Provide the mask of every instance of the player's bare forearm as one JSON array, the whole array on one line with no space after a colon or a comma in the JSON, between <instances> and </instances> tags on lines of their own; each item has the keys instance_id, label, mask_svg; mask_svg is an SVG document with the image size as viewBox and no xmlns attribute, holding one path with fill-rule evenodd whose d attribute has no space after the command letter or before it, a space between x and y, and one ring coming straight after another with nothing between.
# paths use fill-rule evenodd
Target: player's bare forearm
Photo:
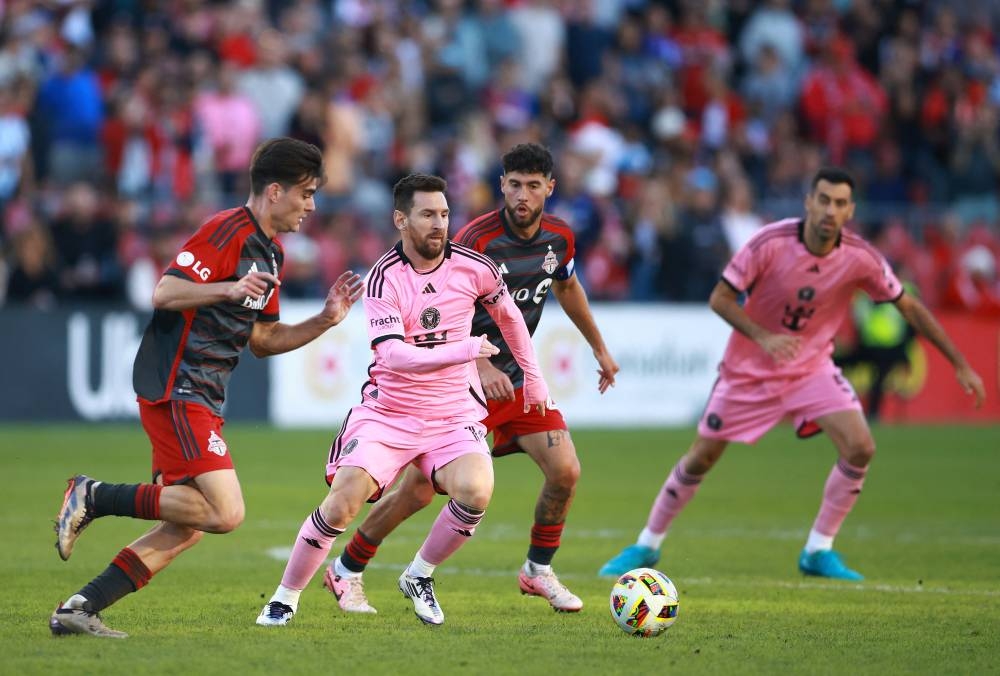
<instances>
[{"instance_id":1,"label":"player's bare forearm","mask_svg":"<svg viewBox=\"0 0 1000 676\"><path fill-rule=\"evenodd\" d=\"M583 287L574 275L567 280L555 283L552 288L554 295L566 314L574 324L594 351L606 351L602 336L593 318L585 291Z\"/></svg>"},{"instance_id":2,"label":"player's bare forearm","mask_svg":"<svg viewBox=\"0 0 1000 676\"><path fill-rule=\"evenodd\" d=\"M160 310L180 311L226 301L234 282L197 283L179 278L172 275L164 275L158 282L153 294L153 307Z\"/></svg>"},{"instance_id":3,"label":"player's bare forearm","mask_svg":"<svg viewBox=\"0 0 1000 676\"><path fill-rule=\"evenodd\" d=\"M949 361L956 369L967 364L965 358L949 338L941 325L921 301L911 294L904 293L896 302L897 307L903 316L916 332L929 340Z\"/></svg>"},{"instance_id":4,"label":"player's bare forearm","mask_svg":"<svg viewBox=\"0 0 1000 676\"><path fill-rule=\"evenodd\" d=\"M615 377L620 368L607 348L591 312L585 290L574 275L567 280L553 284L553 292L563 309L591 347L595 358L600 366L598 373L599 377L598 388L602 394L610 387L615 386Z\"/></svg>"},{"instance_id":5,"label":"player's bare forearm","mask_svg":"<svg viewBox=\"0 0 1000 676\"><path fill-rule=\"evenodd\" d=\"M709 305L712 310L737 331L754 341L758 342L767 335L767 331L753 321L738 302L738 293L724 281L719 281L710 296Z\"/></svg>"},{"instance_id":6,"label":"player's bare forearm","mask_svg":"<svg viewBox=\"0 0 1000 676\"><path fill-rule=\"evenodd\" d=\"M293 325L286 324L279 322L269 322L259 321L254 323L249 343L250 349L255 356L260 358L285 353L303 346L316 339L335 324L322 315L316 315L300 323Z\"/></svg>"}]
</instances>

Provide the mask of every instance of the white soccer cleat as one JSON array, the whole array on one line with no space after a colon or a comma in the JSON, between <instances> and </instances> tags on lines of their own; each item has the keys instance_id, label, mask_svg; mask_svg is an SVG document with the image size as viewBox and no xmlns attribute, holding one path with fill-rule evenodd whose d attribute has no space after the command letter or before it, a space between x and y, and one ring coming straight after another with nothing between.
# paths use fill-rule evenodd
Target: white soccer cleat
<instances>
[{"instance_id":1,"label":"white soccer cleat","mask_svg":"<svg viewBox=\"0 0 1000 676\"><path fill-rule=\"evenodd\" d=\"M523 568L519 571L518 582L522 594L539 596L546 599L556 612L579 612L583 606L582 600L567 589L551 570L530 577Z\"/></svg>"},{"instance_id":2,"label":"white soccer cleat","mask_svg":"<svg viewBox=\"0 0 1000 676\"><path fill-rule=\"evenodd\" d=\"M84 634L102 638L126 638L128 634L120 631L114 630L106 626L97 612L89 610L83 607L68 607L61 605L50 615L49 625L50 631L54 637L58 637L76 634Z\"/></svg>"},{"instance_id":3,"label":"white soccer cleat","mask_svg":"<svg viewBox=\"0 0 1000 676\"><path fill-rule=\"evenodd\" d=\"M84 475L77 475L69 479L63 502L55 522L55 530L57 534L56 547L60 557L64 561L70 559L76 539L95 517L90 491L95 481Z\"/></svg>"},{"instance_id":4,"label":"white soccer cleat","mask_svg":"<svg viewBox=\"0 0 1000 676\"><path fill-rule=\"evenodd\" d=\"M262 626L286 626L294 616L295 612L291 606L277 601L272 601L265 605L256 620L256 624Z\"/></svg>"},{"instance_id":5,"label":"white soccer cleat","mask_svg":"<svg viewBox=\"0 0 1000 676\"><path fill-rule=\"evenodd\" d=\"M403 571L398 581L398 586L403 595L411 599L414 605L414 611L418 618L426 624L437 626L444 623L444 614L437 601L434 591L432 577L414 577L409 575L407 571Z\"/></svg>"},{"instance_id":6,"label":"white soccer cleat","mask_svg":"<svg viewBox=\"0 0 1000 676\"><path fill-rule=\"evenodd\" d=\"M343 577L335 574L332 563L325 571L323 586L329 590L335 597L340 608L346 612L376 614L377 610L369 604L365 594L362 576Z\"/></svg>"}]
</instances>

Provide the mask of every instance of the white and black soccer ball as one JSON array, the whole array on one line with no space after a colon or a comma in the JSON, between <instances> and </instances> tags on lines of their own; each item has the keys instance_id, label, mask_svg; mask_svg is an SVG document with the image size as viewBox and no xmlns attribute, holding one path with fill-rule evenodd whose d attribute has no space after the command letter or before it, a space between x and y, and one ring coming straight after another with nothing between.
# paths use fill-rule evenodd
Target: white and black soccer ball
<instances>
[{"instance_id":1,"label":"white and black soccer ball","mask_svg":"<svg viewBox=\"0 0 1000 676\"><path fill-rule=\"evenodd\" d=\"M664 573L651 568L636 568L620 576L613 586L610 596L610 611L617 625L628 634L643 637L653 637L662 633L675 623L678 613L678 593L674 584Z\"/></svg>"}]
</instances>

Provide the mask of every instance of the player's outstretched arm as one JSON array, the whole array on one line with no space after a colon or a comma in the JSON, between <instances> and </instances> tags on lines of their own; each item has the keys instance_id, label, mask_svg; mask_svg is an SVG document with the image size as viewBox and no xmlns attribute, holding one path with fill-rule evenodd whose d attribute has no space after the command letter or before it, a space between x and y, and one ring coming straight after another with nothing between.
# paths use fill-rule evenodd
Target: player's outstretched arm
<instances>
[{"instance_id":1,"label":"player's outstretched arm","mask_svg":"<svg viewBox=\"0 0 1000 676\"><path fill-rule=\"evenodd\" d=\"M153 292L153 307L159 310L181 311L222 302L242 303L248 297L255 301L261 299L268 289L268 283L279 287L280 281L272 273L253 270L234 282L230 281L206 283L198 283L172 275L166 274L161 277Z\"/></svg>"},{"instance_id":2,"label":"player's outstretched arm","mask_svg":"<svg viewBox=\"0 0 1000 676\"><path fill-rule=\"evenodd\" d=\"M341 274L329 291L322 310L317 314L297 324L291 325L278 322L258 321L254 323L249 342L250 349L256 357L263 357L284 353L298 348L314 340L331 327L341 322L351 307L363 294L364 288L360 276L355 273L348 271Z\"/></svg>"},{"instance_id":3,"label":"player's outstretched arm","mask_svg":"<svg viewBox=\"0 0 1000 676\"><path fill-rule=\"evenodd\" d=\"M556 281L553 285L553 293L567 315L588 342L599 365L598 373L599 377L598 389L602 394L610 387L615 386L615 376L619 370L619 366L608 350L591 312L586 293L576 276L572 275L568 279Z\"/></svg>"},{"instance_id":4,"label":"player's outstretched arm","mask_svg":"<svg viewBox=\"0 0 1000 676\"><path fill-rule=\"evenodd\" d=\"M484 304L485 308L499 328L515 359L524 373L524 390L525 412L535 407L544 415L548 405L549 396L548 389L540 370L528 330L522 314L509 294L505 292L493 302Z\"/></svg>"},{"instance_id":5,"label":"player's outstretched arm","mask_svg":"<svg viewBox=\"0 0 1000 676\"><path fill-rule=\"evenodd\" d=\"M710 308L735 329L755 342L778 362L790 360L796 356L800 348L801 340L798 336L769 332L751 319L738 302L738 292L724 280L720 280L712 291L709 302Z\"/></svg>"},{"instance_id":6,"label":"player's outstretched arm","mask_svg":"<svg viewBox=\"0 0 1000 676\"><path fill-rule=\"evenodd\" d=\"M492 356L499 353L499 349L489 342L484 334L437 346L432 350L411 345L398 338L380 341L375 347L376 355L383 364L393 371L415 373L426 373L440 368L469 362L480 358Z\"/></svg>"},{"instance_id":7,"label":"player's outstretched arm","mask_svg":"<svg viewBox=\"0 0 1000 676\"><path fill-rule=\"evenodd\" d=\"M954 366L956 378L966 393L974 395L975 407L980 407L985 401L985 389L981 377L973 370L964 357L947 335L943 328L933 315L920 300L911 294L904 293L895 303L900 312L917 333L927 338L949 361Z\"/></svg>"}]
</instances>

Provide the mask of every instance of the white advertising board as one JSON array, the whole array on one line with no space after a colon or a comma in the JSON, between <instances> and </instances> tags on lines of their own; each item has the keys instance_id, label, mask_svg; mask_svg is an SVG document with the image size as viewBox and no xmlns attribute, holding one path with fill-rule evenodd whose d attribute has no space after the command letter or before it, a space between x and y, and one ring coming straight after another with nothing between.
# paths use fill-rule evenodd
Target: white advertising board
<instances>
[{"instance_id":1,"label":"white advertising board","mask_svg":"<svg viewBox=\"0 0 1000 676\"><path fill-rule=\"evenodd\" d=\"M611 351L621 368L615 387L602 395L597 392L597 365L588 344L552 298L534 337L534 345L553 398L572 427L621 427L683 425L696 422L712 386L730 329L705 306L617 304L594 304L591 309ZM290 353L269 359L271 380L270 407L273 422L284 427L338 427L350 407L360 402L360 390L371 361L363 310L359 304L342 323L311 344ZM282 321L295 323L318 311L315 303L282 303Z\"/></svg>"}]
</instances>

